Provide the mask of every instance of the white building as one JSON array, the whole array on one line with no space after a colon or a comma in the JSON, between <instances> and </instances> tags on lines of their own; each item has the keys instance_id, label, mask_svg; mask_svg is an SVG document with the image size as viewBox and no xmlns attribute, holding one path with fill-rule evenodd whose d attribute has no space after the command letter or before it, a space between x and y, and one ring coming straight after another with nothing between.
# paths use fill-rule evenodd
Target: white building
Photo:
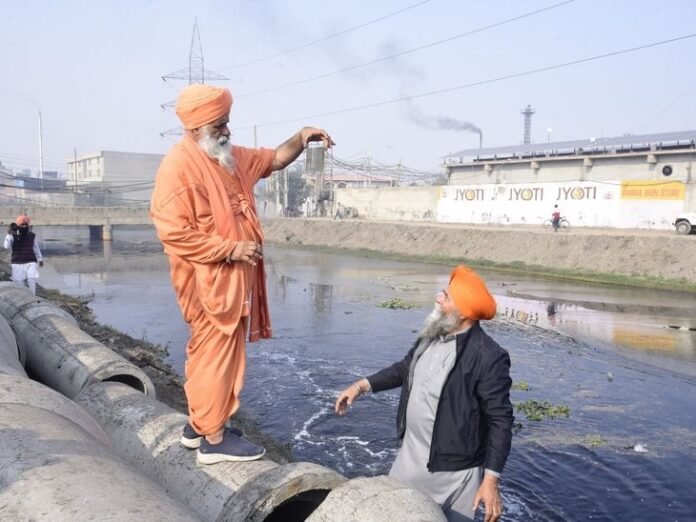
<instances>
[{"instance_id":1,"label":"white building","mask_svg":"<svg viewBox=\"0 0 696 522\"><path fill-rule=\"evenodd\" d=\"M143 205L148 204L152 191L156 172L164 156L160 154L107 151L102 151L95 153L83 155L67 160L68 169L67 180L67 185L81 191L90 192L103 196L104 202L112 204L120 202L124 204Z\"/></svg>"},{"instance_id":2,"label":"white building","mask_svg":"<svg viewBox=\"0 0 696 522\"><path fill-rule=\"evenodd\" d=\"M464 150L444 159L450 185L442 188L437 208L437 220L443 222L486 224L538 224L550 218L556 204L573 226L669 229L677 213L696 208L696 191L693 167L696 160L696 130L658 134L522 145L507 147Z\"/></svg>"},{"instance_id":3,"label":"white building","mask_svg":"<svg viewBox=\"0 0 696 522\"><path fill-rule=\"evenodd\" d=\"M504 226L509 225L541 225L549 220L556 209L569 221L571 227L586 227L670 229L676 216L683 211L696 211L696 182L694 168L696 161L696 130L660 134L463 150L444 159L449 185L435 187L349 188L336 190L336 198L343 206L356 208L359 216L366 219L400 220Z\"/></svg>"},{"instance_id":4,"label":"white building","mask_svg":"<svg viewBox=\"0 0 696 522\"><path fill-rule=\"evenodd\" d=\"M450 184L485 184L584 181L649 180L679 180L690 183L692 177L692 164L696 156L696 130L644 135L630 135L612 138L593 138L585 140L528 144L513 146L464 150L446 157L444 164Z\"/></svg>"}]
</instances>

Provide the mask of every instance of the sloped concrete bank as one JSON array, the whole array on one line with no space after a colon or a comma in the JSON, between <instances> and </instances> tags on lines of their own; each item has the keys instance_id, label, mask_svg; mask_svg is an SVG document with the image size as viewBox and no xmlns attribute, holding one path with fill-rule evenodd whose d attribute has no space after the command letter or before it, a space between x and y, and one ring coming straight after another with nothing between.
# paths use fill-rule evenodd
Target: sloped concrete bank
<instances>
[{"instance_id":1,"label":"sloped concrete bank","mask_svg":"<svg viewBox=\"0 0 696 522\"><path fill-rule=\"evenodd\" d=\"M470 227L462 225L438 225L434 224L289 218L265 220L264 225L266 241L275 245L295 247L301 246L376 253L408 259L449 264L463 262L480 267L494 268L599 282L696 291L696 236L678 236L674 234L645 231L582 229L555 233L535 227L502 228L498 227Z\"/></svg>"}]
</instances>

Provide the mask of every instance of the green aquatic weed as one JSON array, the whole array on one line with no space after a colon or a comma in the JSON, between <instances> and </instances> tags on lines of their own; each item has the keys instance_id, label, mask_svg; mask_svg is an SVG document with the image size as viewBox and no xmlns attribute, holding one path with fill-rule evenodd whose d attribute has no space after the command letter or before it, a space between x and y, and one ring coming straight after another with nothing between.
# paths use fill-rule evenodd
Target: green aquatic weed
<instances>
[{"instance_id":1,"label":"green aquatic weed","mask_svg":"<svg viewBox=\"0 0 696 522\"><path fill-rule=\"evenodd\" d=\"M401 309L405 310L410 309L415 307L415 305L406 302L399 298L393 298L379 304L378 306L383 308L396 309Z\"/></svg>"},{"instance_id":2,"label":"green aquatic weed","mask_svg":"<svg viewBox=\"0 0 696 522\"><path fill-rule=\"evenodd\" d=\"M547 401L540 402L530 399L525 401L516 403L515 407L525 415L529 421L540 421L546 418L552 419L558 417L568 417L570 413L570 408L566 405L555 405Z\"/></svg>"},{"instance_id":3,"label":"green aquatic weed","mask_svg":"<svg viewBox=\"0 0 696 522\"><path fill-rule=\"evenodd\" d=\"M532 390L528 382L523 380L519 380L521 381L514 381L511 388L512 390L523 391L528 391Z\"/></svg>"}]
</instances>

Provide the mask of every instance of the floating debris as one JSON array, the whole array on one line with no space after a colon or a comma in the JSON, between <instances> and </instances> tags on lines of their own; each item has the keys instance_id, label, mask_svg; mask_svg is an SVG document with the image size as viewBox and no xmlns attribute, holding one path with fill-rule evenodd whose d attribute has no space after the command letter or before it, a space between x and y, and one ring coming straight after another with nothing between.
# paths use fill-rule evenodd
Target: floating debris
<instances>
[{"instance_id":1,"label":"floating debris","mask_svg":"<svg viewBox=\"0 0 696 522\"><path fill-rule=\"evenodd\" d=\"M529 391L532 389L531 388L527 381L521 380L519 381L513 381L513 383L511 389L521 391Z\"/></svg>"},{"instance_id":2,"label":"floating debris","mask_svg":"<svg viewBox=\"0 0 696 522\"><path fill-rule=\"evenodd\" d=\"M612 382L614 378L612 372L608 372L607 375L607 380L610 382Z\"/></svg>"},{"instance_id":3,"label":"floating debris","mask_svg":"<svg viewBox=\"0 0 696 522\"><path fill-rule=\"evenodd\" d=\"M415 307L415 305L406 302L399 298L393 298L379 304L378 306L383 308L396 309L400 309L407 310Z\"/></svg>"},{"instance_id":4,"label":"floating debris","mask_svg":"<svg viewBox=\"0 0 696 522\"><path fill-rule=\"evenodd\" d=\"M526 401L516 403L515 407L525 415L529 421L540 421L546 418L552 419L558 417L568 417L570 412L568 405L555 405L547 401L540 402L531 399Z\"/></svg>"},{"instance_id":5,"label":"floating debris","mask_svg":"<svg viewBox=\"0 0 696 522\"><path fill-rule=\"evenodd\" d=\"M591 448L596 448L601 446L607 443L607 440L603 439L600 435L593 435L588 438L587 443Z\"/></svg>"}]
</instances>

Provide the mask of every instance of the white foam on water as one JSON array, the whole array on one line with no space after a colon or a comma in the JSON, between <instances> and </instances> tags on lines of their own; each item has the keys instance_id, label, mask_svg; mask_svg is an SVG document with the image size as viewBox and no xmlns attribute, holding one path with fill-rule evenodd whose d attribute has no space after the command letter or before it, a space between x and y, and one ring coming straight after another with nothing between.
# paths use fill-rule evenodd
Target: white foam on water
<instances>
[{"instance_id":1,"label":"white foam on water","mask_svg":"<svg viewBox=\"0 0 696 522\"><path fill-rule=\"evenodd\" d=\"M323 407L318 411L313 414L303 425L300 431L294 436L294 440L300 442L307 442L316 446L317 442L311 440L311 435L309 432L310 427L319 419L325 416L329 413L329 407Z\"/></svg>"},{"instance_id":2,"label":"white foam on water","mask_svg":"<svg viewBox=\"0 0 696 522\"><path fill-rule=\"evenodd\" d=\"M504 512L503 520L517 520L522 517L529 519L534 519L534 512L525 504L523 499L507 491L503 490L501 494L503 500Z\"/></svg>"}]
</instances>

